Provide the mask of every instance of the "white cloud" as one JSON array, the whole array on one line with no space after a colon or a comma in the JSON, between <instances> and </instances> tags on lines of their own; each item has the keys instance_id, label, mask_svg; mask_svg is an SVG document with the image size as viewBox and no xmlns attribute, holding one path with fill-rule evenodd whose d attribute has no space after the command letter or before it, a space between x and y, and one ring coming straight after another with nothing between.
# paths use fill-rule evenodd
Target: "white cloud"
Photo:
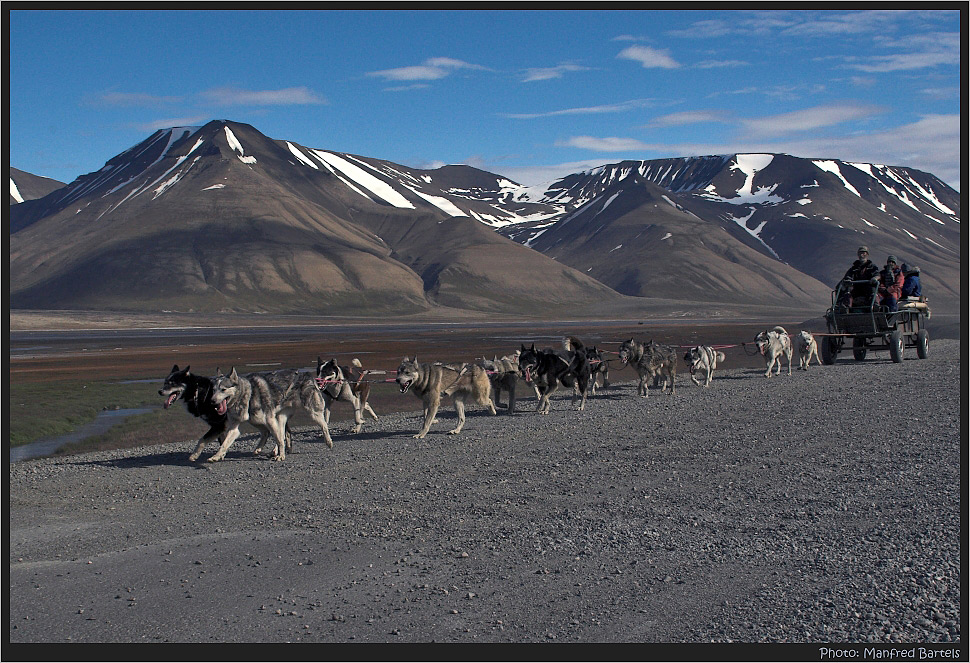
<instances>
[{"instance_id":1,"label":"white cloud","mask_svg":"<svg viewBox=\"0 0 970 663\"><path fill-rule=\"evenodd\" d=\"M787 113L739 120L751 136L776 135L817 129L837 125L843 123L867 118L885 112L883 108L869 104L853 103L845 103L819 106Z\"/></svg>"},{"instance_id":2,"label":"white cloud","mask_svg":"<svg viewBox=\"0 0 970 663\"><path fill-rule=\"evenodd\" d=\"M574 136L564 141L556 141L556 147L573 147L603 152L617 152L641 150L649 149L649 146L639 140L631 138L611 137Z\"/></svg>"},{"instance_id":3,"label":"white cloud","mask_svg":"<svg viewBox=\"0 0 970 663\"><path fill-rule=\"evenodd\" d=\"M248 90L231 87L214 88L203 92L199 95L207 102L225 106L245 105L261 106L270 105L289 105L326 104L327 101L306 87L301 86L274 90Z\"/></svg>"},{"instance_id":4,"label":"white cloud","mask_svg":"<svg viewBox=\"0 0 970 663\"><path fill-rule=\"evenodd\" d=\"M660 128L703 123L727 122L728 115L725 111L711 110L699 110L697 111L686 111L673 113L657 117L652 120L645 126L649 128Z\"/></svg>"},{"instance_id":5,"label":"white cloud","mask_svg":"<svg viewBox=\"0 0 970 663\"><path fill-rule=\"evenodd\" d=\"M567 72L587 71L591 68L578 65L570 64L562 64L554 67L526 69L522 82L527 82L545 80L560 78Z\"/></svg>"},{"instance_id":6,"label":"white cloud","mask_svg":"<svg viewBox=\"0 0 970 663\"><path fill-rule=\"evenodd\" d=\"M536 113L502 113L501 116L513 119L530 119L555 116L568 115L577 115L626 112L630 110L652 106L656 104L656 100L646 99L639 99L618 103L587 107L582 107L565 109Z\"/></svg>"},{"instance_id":7,"label":"white cloud","mask_svg":"<svg viewBox=\"0 0 970 663\"><path fill-rule=\"evenodd\" d=\"M619 53L616 57L622 59L627 59L640 62L644 68L664 68L668 69L679 68L681 65L672 58L667 50L658 50L651 47L637 45L628 47Z\"/></svg>"},{"instance_id":8,"label":"white cloud","mask_svg":"<svg viewBox=\"0 0 970 663\"><path fill-rule=\"evenodd\" d=\"M432 80L437 80L446 77L455 71L461 69L488 70L486 67L450 58L437 57L425 60L421 65L408 66L383 70L368 72L366 76L378 77L393 81Z\"/></svg>"}]
</instances>

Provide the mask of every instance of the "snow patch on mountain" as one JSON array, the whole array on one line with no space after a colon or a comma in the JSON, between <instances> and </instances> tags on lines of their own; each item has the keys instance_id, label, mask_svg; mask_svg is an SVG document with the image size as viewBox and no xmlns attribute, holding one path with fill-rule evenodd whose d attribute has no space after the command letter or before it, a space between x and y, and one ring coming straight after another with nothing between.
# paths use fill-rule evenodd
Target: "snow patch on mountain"
<instances>
[{"instance_id":1,"label":"snow patch on mountain","mask_svg":"<svg viewBox=\"0 0 970 663\"><path fill-rule=\"evenodd\" d=\"M821 170L832 173L837 176L848 190L861 198L861 194L846 180L839 167L837 162L829 160L813 160L812 163Z\"/></svg>"},{"instance_id":2,"label":"snow patch on mountain","mask_svg":"<svg viewBox=\"0 0 970 663\"><path fill-rule=\"evenodd\" d=\"M20 193L18 188L13 178L10 178L10 195L19 203L23 203L24 199Z\"/></svg>"},{"instance_id":3,"label":"snow patch on mountain","mask_svg":"<svg viewBox=\"0 0 970 663\"><path fill-rule=\"evenodd\" d=\"M229 127L225 126L224 128L228 144L234 152L238 152L237 157L242 162L248 164L253 164L257 162L255 156L245 156L245 152L242 146Z\"/></svg>"},{"instance_id":4,"label":"snow patch on mountain","mask_svg":"<svg viewBox=\"0 0 970 663\"><path fill-rule=\"evenodd\" d=\"M390 205L400 208L414 209L414 205L387 183L368 173L358 166L335 154L321 150L313 149L312 153L325 163L333 168L338 170L355 183L371 192ZM352 187L356 192L361 193L356 187Z\"/></svg>"}]
</instances>

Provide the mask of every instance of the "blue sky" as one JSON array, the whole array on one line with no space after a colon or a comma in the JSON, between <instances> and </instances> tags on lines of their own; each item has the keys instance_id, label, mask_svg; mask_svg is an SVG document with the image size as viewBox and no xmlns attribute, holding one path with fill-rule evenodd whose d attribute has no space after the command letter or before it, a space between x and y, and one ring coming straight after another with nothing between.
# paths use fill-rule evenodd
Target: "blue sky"
<instances>
[{"instance_id":1,"label":"blue sky","mask_svg":"<svg viewBox=\"0 0 970 663\"><path fill-rule=\"evenodd\" d=\"M9 165L66 182L93 171L158 128L226 119L249 123L268 136L318 148L380 158L415 168L463 162L532 185L594 166L626 160L743 152L782 152L804 157L860 161L919 168L960 189L960 14L959 10L533 11L250 11L228 10L11 11L9 23Z\"/></svg>"}]
</instances>

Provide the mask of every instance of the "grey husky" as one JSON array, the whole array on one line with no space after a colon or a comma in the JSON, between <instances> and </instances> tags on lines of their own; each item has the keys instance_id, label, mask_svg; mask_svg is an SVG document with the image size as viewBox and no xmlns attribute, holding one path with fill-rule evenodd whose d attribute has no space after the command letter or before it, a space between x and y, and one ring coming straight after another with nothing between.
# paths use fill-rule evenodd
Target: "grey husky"
<instances>
[{"instance_id":1,"label":"grey husky","mask_svg":"<svg viewBox=\"0 0 970 663\"><path fill-rule=\"evenodd\" d=\"M490 397L491 386L487 372L480 366L462 363L456 364L424 363L418 362L417 357L410 359L405 356L398 368L396 380L402 394L410 391L424 402L424 422L420 431L412 437L417 439L424 438L435 420L442 396L452 396L458 417L458 425L447 434L459 434L465 422L464 404L466 400L471 400L477 404L486 406L493 415L498 414Z\"/></svg>"},{"instance_id":2,"label":"grey husky","mask_svg":"<svg viewBox=\"0 0 970 663\"><path fill-rule=\"evenodd\" d=\"M684 358L689 367L690 378L695 384L699 385L703 384L696 377L697 372L702 372L705 374L703 386L709 386L713 377L713 373L716 368L718 363L722 363L726 360L724 353L709 346L702 345L693 347L685 353Z\"/></svg>"},{"instance_id":3,"label":"grey husky","mask_svg":"<svg viewBox=\"0 0 970 663\"><path fill-rule=\"evenodd\" d=\"M620 362L624 365L632 365L639 376L638 394L647 398L647 378L662 378L664 382L664 390L669 382L671 395L675 393L675 383L677 360L676 351L671 347L653 342L643 343L631 339L621 344L618 354Z\"/></svg>"},{"instance_id":4,"label":"grey husky","mask_svg":"<svg viewBox=\"0 0 970 663\"><path fill-rule=\"evenodd\" d=\"M219 377L214 386L212 400L218 412L226 414L226 432L218 451L206 460L213 462L223 459L228 449L238 436L240 423L246 422L272 435L275 442L274 459L281 462L285 459L287 447L291 447L286 429L289 417L301 410L305 411L322 429L326 443L332 448L333 444L328 428L323 395L317 386L313 375L292 369L250 374L239 376L234 367L229 375ZM254 451L257 455L261 450L261 445Z\"/></svg>"},{"instance_id":5,"label":"grey husky","mask_svg":"<svg viewBox=\"0 0 970 663\"><path fill-rule=\"evenodd\" d=\"M507 412L510 416L515 414L515 403L516 387L519 380L518 352L499 358L495 356L493 360L481 359L478 364L487 371L494 393L493 404L499 405L501 393L503 390L508 392L508 403Z\"/></svg>"}]
</instances>

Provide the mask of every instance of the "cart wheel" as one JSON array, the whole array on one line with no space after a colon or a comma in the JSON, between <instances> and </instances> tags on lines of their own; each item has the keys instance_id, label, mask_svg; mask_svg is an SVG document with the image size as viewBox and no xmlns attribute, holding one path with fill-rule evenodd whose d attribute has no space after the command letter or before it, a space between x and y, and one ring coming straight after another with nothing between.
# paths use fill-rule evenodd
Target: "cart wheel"
<instances>
[{"instance_id":1,"label":"cart wheel","mask_svg":"<svg viewBox=\"0 0 970 663\"><path fill-rule=\"evenodd\" d=\"M834 364L838 353L837 341L832 337L824 337L820 346L822 364L826 365L830 365Z\"/></svg>"},{"instance_id":2,"label":"cart wheel","mask_svg":"<svg viewBox=\"0 0 970 663\"><path fill-rule=\"evenodd\" d=\"M928 355L928 331L922 328L917 334L917 342L916 346L917 352L918 359L926 359Z\"/></svg>"},{"instance_id":3,"label":"cart wheel","mask_svg":"<svg viewBox=\"0 0 970 663\"><path fill-rule=\"evenodd\" d=\"M894 330L890 335L890 342L889 347L891 359L895 363L901 363L903 360L903 334L898 330Z\"/></svg>"},{"instance_id":4,"label":"cart wheel","mask_svg":"<svg viewBox=\"0 0 970 663\"><path fill-rule=\"evenodd\" d=\"M860 361L864 360L867 354L867 349L865 345L865 338L855 337L853 340L853 355L856 361Z\"/></svg>"}]
</instances>

